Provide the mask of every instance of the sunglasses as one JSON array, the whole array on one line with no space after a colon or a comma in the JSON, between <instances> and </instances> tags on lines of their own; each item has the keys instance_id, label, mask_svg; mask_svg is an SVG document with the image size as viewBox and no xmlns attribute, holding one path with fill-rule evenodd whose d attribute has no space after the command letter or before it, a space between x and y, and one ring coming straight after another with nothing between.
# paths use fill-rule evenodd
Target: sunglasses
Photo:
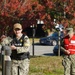
<instances>
[{"instance_id":1,"label":"sunglasses","mask_svg":"<svg viewBox=\"0 0 75 75\"><path fill-rule=\"evenodd\" d=\"M22 30L19 28L15 28L17 29L13 29L16 31Z\"/></svg>"}]
</instances>

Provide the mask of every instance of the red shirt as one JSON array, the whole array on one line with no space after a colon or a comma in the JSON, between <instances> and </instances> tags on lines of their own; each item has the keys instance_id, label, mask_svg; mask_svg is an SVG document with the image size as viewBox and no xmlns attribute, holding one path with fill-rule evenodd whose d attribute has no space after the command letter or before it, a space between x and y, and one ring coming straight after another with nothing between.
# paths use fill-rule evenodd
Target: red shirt
<instances>
[{"instance_id":1,"label":"red shirt","mask_svg":"<svg viewBox=\"0 0 75 75\"><path fill-rule=\"evenodd\" d=\"M65 49L70 51L70 54L75 54L75 36L74 34L72 38L71 37L69 41L69 36L66 36L64 39L64 43Z\"/></svg>"}]
</instances>

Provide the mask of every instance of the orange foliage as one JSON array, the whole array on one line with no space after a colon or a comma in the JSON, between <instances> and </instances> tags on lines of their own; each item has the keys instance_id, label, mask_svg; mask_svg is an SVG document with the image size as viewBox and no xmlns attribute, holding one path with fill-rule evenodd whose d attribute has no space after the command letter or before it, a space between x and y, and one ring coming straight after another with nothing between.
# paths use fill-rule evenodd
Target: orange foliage
<instances>
[{"instance_id":1,"label":"orange foliage","mask_svg":"<svg viewBox=\"0 0 75 75\"><path fill-rule=\"evenodd\" d=\"M2 28L3 30L7 30L7 27L9 31L9 29L12 29L13 24L16 22L18 22L22 23L22 24L24 28L33 24L36 25L37 21L36 23L36 19L40 19L43 20L46 25L51 25L51 21L53 21L54 17L58 11L58 15L60 11L63 15L64 11L65 11L67 15L68 14L74 18L75 18L75 0L68 0L70 1L66 0L5 0L5 3L4 1L3 3L4 0L0 0L0 23L2 26L1 25L0 28ZM68 22L67 21L63 21L65 22L63 23L66 28L68 26ZM64 9L64 5L62 4L66 3L66 7ZM75 23L74 23L75 21L73 21L72 22L74 25ZM51 11L52 13L54 15L51 15ZM56 11L55 15L54 12L54 11ZM5 27L3 28L2 25L3 26ZM12 28L10 28L8 27L11 27Z\"/></svg>"}]
</instances>

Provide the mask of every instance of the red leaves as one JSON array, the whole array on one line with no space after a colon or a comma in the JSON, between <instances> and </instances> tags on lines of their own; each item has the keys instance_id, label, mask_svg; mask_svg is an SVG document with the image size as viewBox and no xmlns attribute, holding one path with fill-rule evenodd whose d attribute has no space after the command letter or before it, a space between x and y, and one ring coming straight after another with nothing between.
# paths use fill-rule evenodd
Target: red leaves
<instances>
[{"instance_id":1,"label":"red leaves","mask_svg":"<svg viewBox=\"0 0 75 75\"><path fill-rule=\"evenodd\" d=\"M39 4L38 4L36 8L34 9L38 11L43 11L45 7Z\"/></svg>"},{"instance_id":2,"label":"red leaves","mask_svg":"<svg viewBox=\"0 0 75 75\"><path fill-rule=\"evenodd\" d=\"M24 24L23 26L26 27L31 25L32 24L36 24L36 19L40 19L45 21L43 22L47 25L49 25L51 23L51 19L52 21L55 17L55 15L57 19L60 15L61 18L64 12L65 12L75 18L75 0L6 0L5 4L4 2L3 4L3 0L0 2L0 23L1 25L5 25L5 27L8 25L14 24L13 23L18 21ZM68 26L68 22L64 22L64 25L67 26ZM66 4L64 8L64 3ZM75 22L73 21L72 21L73 23ZM22 20L20 19L23 18Z\"/></svg>"},{"instance_id":3,"label":"red leaves","mask_svg":"<svg viewBox=\"0 0 75 75\"><path fill-rule=\"evenodd\" d=\"M69 11L69 7L67 6L65 9L66 13L67 12Z\"/></svg>"},{"instance_id":4,"label":"red leaves","mask_svg":"<svg viewBox=\"0 0 75 75\"><path fill-rule=\"evenodd\" d=\"M75 11L73 14L74 18L75 16Z\"/></svg>"},{"instance_id":5,"label":"red leaves","mask_svg":"<svg viewBox=\"0 0 75 75\"><path fill-rule=\"evenodd\" d=\"M50 9L53 8L53 2L52 2L48 0L46 4L46 7L47 5Z\"/></svg>"},{"instance_id":6,"label":"red leaves","mask_svg":"<svg viewBox=\"0 0 75 75\"><path fill-rule=\"evenodd\" d=\"M5 15L3 11L1 14L3 17Z\"/></svg>"},{"instance_id":7,"label":"red leaves","mask_svg":"<svg viewBox=\"0 0 75 75\"><path fill-rule=\"evenodd\" d=\"M73 19L69 22L73 25L75 25L75 19Z\"/></svg>"}]
</instances>

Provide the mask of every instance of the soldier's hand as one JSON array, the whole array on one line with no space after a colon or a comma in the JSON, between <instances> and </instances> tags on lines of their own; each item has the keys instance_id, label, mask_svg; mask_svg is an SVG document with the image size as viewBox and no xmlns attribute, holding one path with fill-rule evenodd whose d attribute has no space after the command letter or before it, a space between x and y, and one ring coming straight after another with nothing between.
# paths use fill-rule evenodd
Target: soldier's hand
<instances>
[{"instance_id":1,"label":"soldier's hand","mask_svg":"<svg viewBox=\"0 0 75 75\"><path fill-rule=\"evenodd\" d=\"M11 49L14 50L16 50L16 46L12 45L11 44Z\"/></svg>"},{"instance_id":2,"label":"soldier's hand","mask_svg":"<svg viewBox=\"0 0 75 75\"><path fill-rule=\"evenodd\" d=\"M70 51L66 50L65 52L66 54L70 54Z\"/></svg>"},{"instance_id":3,"label":"soldier's hand","mask_svg":"<svg viewBox=\"0 0 75 75\"><path fill-rule=\"evenodd\" d=\"M4 36L3 34L0 38L1 42L6 38L5 34Z\"/></svg>"}]
</instances>

